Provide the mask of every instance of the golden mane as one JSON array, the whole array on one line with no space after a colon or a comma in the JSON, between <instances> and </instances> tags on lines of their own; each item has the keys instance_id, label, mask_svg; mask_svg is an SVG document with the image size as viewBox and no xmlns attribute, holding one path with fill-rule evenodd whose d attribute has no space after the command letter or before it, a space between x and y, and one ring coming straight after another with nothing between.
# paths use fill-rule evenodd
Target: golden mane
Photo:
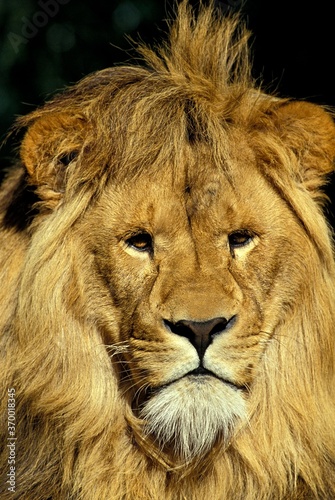
<instances>
[{"instance_id":1,"label":"golden mane","mask_svg":"<svg viewBox=\"0 0 335 500\"><path fill-rule=\"evenodd\" d=\"M64 93L17 122L17 128L28 128L20 150L22 165L9 176L0 191L1 243L0 297L2 441L1 469L5 473L0 485L1 499L132 499L197 500L202 498L234 500L330 499L335 497L335 267L331 232L323 213L324 196L321 189L332 170L335 153L335 127L329 114L317 106L280 99L262 93L251 77L248 50L248 34L237 17L221 17L211 3L196 16L185 0L179 5L176 21L171 25L169 41L156 50L139 47L145 65L109 68L86 77ZM92 264L98 243L92 240L93 228L86 222L97 209L95 226L99 227L104 195L110 184L116 189L142 179L149 181L169 169L176 178L189 150L203 159L203 149L209 152L206 158L228 179L233 191L238 191L234 170L236 162L241 162L239 182L244 183L243 169L251 157L257 167L255 171L272 191L298 231L294 235L282 228L281 242L292 240L292 249L303 249L305 259L298 262L301 279L295 299L288 303L284 301L291 284L275 267L259 283L259 289L269 287L271 311L262 311L267 322L263 334L272 336L261 359L255 378L248 388L248 423L237 430L223 446L218 442L203 457L184 463L143 434L143 422L133 409L132 389L122 390L121 381L128 351L127 341L109 342L109 333L123 330L120 305L124 297L104 288L105 271ZM8 424L15 423L15 471L9 469ZM234 144L244 136L253 155L238 158ZM130 284L127 266L123 269L124 291ZM111 219L117 202L107 201ZM199 165L199 179L207 167ZM250 186L250 198L258 189ZM136 188L130 195L138 196Z\"/></svg>"}]
</instances>

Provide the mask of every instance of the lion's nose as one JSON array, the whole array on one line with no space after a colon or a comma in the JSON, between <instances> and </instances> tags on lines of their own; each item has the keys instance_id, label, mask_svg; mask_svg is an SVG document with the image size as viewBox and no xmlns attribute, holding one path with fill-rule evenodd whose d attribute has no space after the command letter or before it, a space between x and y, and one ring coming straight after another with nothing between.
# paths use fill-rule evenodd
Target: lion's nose
<instances>
[{"instance_id":1,"label":"lion's nose","mask_svg":"<svg viewBox=\"0 0 335 500\"><path fill-rule=\"evenodd\" d=\"M226 318L218 317L205 321L197 322L199 321L181 320L175 323L165 320L164 322L172 332L180 336L186 337L196 349L201 360L202 359L207 348L212 341L214 335L226 329L229 322Z\"/></svg>"}]
</instances>

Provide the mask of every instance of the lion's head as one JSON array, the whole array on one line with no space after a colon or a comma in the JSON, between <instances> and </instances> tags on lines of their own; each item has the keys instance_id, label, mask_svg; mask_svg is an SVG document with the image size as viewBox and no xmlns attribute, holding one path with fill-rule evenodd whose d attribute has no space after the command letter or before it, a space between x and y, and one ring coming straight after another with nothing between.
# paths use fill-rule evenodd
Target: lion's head
<instances>
[{"instance_id":1,"label":"lion's head","mask_svg":"<svg viewBox=\"0 0 335 500\"><path fill-rule=\"evenodd\" d=\"M324 198L320 189L332 167L335 154L335 129L331 117L318 106L274 98L261 92L252 82L246 54L247 34L237 34L237 19L218 19L212 7L203 8L196 23L186 2L182 3L167 46L157 54L142 47L148 68L128 66L96 72L18 123L27 129L21 148L22 166L9 177L2 190L2 316L5 382L4 401L15 394L16 434L20 449L15 462L18 498L135 499L219 498L232 499L332 498L335 494L334 372L335 274L330 234L322 210ZM3 499L12 494L5 485ZM3 450L6 470L8 449Z\"/></svg>"}]
</instances>

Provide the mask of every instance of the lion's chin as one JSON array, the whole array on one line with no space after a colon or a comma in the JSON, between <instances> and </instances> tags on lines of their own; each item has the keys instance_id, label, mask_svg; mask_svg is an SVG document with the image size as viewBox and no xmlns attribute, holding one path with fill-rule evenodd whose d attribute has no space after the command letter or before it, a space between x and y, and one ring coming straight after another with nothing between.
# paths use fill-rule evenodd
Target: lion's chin
<instances>
[{"instance_id":1,"label":"lion's chin","mask_svg":"<svg viewBox=\"0 0 335 500\"><path fill-rule=\"evenodd\" d=\"M207 376L188 376L162 388L144 403L139 416L145 421L144 430L145 435L153 437L161 449L173 449L174 454L184 461L190 461L209 452L219 438L223 443L227 445L237 422L246 418L245 402L242 391L214 377Z\"/></svg>"}]
</instances>

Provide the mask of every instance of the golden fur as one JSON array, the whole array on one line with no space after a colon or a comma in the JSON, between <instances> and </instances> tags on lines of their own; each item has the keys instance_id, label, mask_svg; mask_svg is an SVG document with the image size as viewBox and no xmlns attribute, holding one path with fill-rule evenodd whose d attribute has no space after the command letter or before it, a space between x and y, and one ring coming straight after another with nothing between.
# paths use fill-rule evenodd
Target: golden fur
<instances>
[{"instance_id":1,"label":"golden fur","mask_svg":"<svg viewBox=\"0 0 335 500\"><path fill-rule=\"evenodd\" d=\"M1 312L2 436L3 450L0 470L8 472L7 390L15 389L16 435L15 492L9 491L6 477L1 483L1 498L36 500L199 499L228 500L335 499L335 377L335 271L330 232L322 212L324 198L321 188L332 169L335 152L335 128L328 112L311 104L279 99L262 93L251 79L248 58L248 37L235 18L221 18L212 6L201 9L197 20L186 2L182 2L168 42L155 52L141 47L147 65L118 67L95 73L18 122L27 130L21 146L22 166L8 177L1 190Z\"/></svg>"}]
</instances>

